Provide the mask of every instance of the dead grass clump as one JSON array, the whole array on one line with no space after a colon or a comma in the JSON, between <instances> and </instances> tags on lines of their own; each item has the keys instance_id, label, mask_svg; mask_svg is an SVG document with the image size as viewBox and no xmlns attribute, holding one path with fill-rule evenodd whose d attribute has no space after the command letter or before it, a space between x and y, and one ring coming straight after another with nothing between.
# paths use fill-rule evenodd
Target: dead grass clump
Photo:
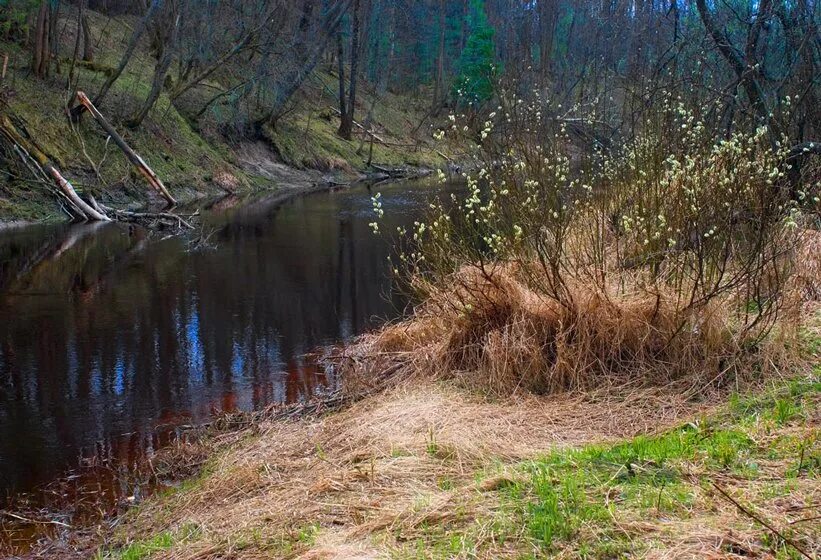
<instances>
[{"instance_id":1,"label":"dead grass clump","mask_svg":"<svg viewBox=\"0 0 821 560\"><path fill-rule=\"evenodd\" d=\"M367 378L375 371L391 370L391 362L423 376L458 379L465 384L493 394L505 395L521 391L543 394L636 382L662 384L686 378L689 382L716 381L729 374L745 340L733 332L730 316L718 301L682 310L673 294L624 290L629 277L620 278L621 287L610 294L578 283L566 287L567 295L562 303L530 288L533 278L511 265L499 265L490 270L467 266L454 275L450 289L434 291L410 321L390 326L364 340L353 352L360 357L351 361L356 376L346 371L346 380Z\"/></svg>"}]
</instances>

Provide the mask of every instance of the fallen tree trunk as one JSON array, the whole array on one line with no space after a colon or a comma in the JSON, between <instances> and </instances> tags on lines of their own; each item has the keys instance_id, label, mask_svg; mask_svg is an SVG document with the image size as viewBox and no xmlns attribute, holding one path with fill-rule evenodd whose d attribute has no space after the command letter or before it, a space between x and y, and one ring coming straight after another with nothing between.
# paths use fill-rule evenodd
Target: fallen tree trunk
<instances>
[{"instance_id":1,"label":"fallen tree trunk","mask_svg":"<svg viewBox=\"0 0 821 560\"><path fill-rule=\"evenodd\" d=\"M121 149L128 159L146 179L152 188L154 188L171 206L176 205L176 201L156 174L146 163L125 141L122 137L103 116L84 92L78 91L77 98L80 104L85 107L98 123L113 140L117 146Z\"/></svg>"},{"instance_id":2,"label":"fallen tree trunk","mask_svg":"<svg viewBox=\"0 0 821 560\"><path fill-rule=\"evenodd\" d=\"M27 156L33 159L40 167L44 173L51 177L61 193L67 199L75 213L83 219L94 221L112 221L105 214L98 211L85 202L77 193L69 181L64 178L57 168L53 165L48 157L35 145L23 136L16 128L8 116L4 114L0 120L0 131L20 150Z\"/></svg>"},{"instance_id":3,"label":"fallen tree trunk","mask_svg":"<svg viewBox=\"0 0 821 560\"><path fill-rule=\"evenodd\" d=\"M379 173L371 175L380 175L389 178L416 178L428 176L433 172L430 169L407 166L391 168L372 163L370 167L376 170Z\"/></svg>"},{"instance_id":4,"label":"fallen tree trunk","mask_svg":"<svg viewBox=\"0 0 821 560\"><path fill-rule=\"evenodd\" d=\"M166 227L174 227L178 229L186 229L195 230L194 226L180 215L164 212L135 212L115 209L107 207L103 207L115 217L119 221L133 223L137 223L151 229L158 229ZM197 216L198 212L191 215Z\"/></svg>"}]
</instances>

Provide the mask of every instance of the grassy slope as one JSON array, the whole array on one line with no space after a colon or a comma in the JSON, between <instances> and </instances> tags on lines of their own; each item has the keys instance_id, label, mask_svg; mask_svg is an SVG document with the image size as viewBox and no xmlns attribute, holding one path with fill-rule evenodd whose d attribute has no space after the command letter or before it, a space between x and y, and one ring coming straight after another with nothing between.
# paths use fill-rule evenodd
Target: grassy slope
<instances>
[{"instance_id":1,"label":"grassy slope","mask_svg":"<svg viewBox=\"0 0 821 560\"><path fill-rule=\"evenodd\" d=\"M245 188L271 188L271 182L244 170L232 144L219 133L200 131L163 95L141 128L131 131L121 124L147 95L155 60L141 47L100 108L133 147L161 177L176 197L183 200L223 192L213 180L220 172L233 174ZM76 131L64 116L66 103L70 95L65 83L69 62L62 63L62 74L43 81L30 76L27 66L29 53L19 46L0 42L0 53L10 54L9 105L12 112L23 120L30 135L52 156L77 188L118 203L145 201L148 189L115 146L106 144L106 136L92 120L86 117ZM300 92L292 110L279 123L276 130L266 129L273 158L279 157L282 163L303 168L363 170L368 148L366 143L362 154L357 154L359 137L348 143L335 134L339 119L330 112L335 103L333 91L324 84L335 84L335 78L318 71ZM394 146L375 145L373 163L441 166L446 162L424 141L421 149L409 148L411 131L424 115L424 103L389 94L381 97L374 110L374 122L380 137ZM116 66L135 20L128 18L109 19L91 11L91 24L96 42L94 67L78 67L78 88L93 96L106 78L105 70ZM4 172L0 177L0 220L56 218L60 215L52 199L36 184L8 180ZM61 53L67 57L73 50L76 25L72 10L64 10L61 22ZM198 109L212 90L205 86L182 97L180 107ZM373 99L365 89L359 100L357 119L363 119ZM203 120L204 126L219 125L220 105ZM422 129L420 136L431 136Z\"/></svg>"},{"instance_id":2,"label":"grassy slope","mask_svg":"<svg viewBox=\"0 0 821 560\"><path fill-rule=\"evenodd\" d=\"M454 388L439 387L428 393L389 395L319 422L261 427L262 435L249 435L211 460L201 477L134 510L108 548L98 552L99 558L122 559L189 557L276 558L507 558L726 557L745 556L799 558L801 553L780 537L786 537L812 556L821 552L821 524L816 522L821 495L821 449L818 406L821 401L821 365L793 380L779 380L750 394L734 395L718 406L679 411L673 424L660 419L677 394L639 408L571 402L478 403ZM808 338L809 352L816 365L821 354L821 337ZM625 431L635 422L644 424L638 435L620 439L606 436ZM615 427L601 430L603 416ZM289 454L295 462L278 462ZM776 528L780 536L761 524Z\"/></svg>"}]
</instances>

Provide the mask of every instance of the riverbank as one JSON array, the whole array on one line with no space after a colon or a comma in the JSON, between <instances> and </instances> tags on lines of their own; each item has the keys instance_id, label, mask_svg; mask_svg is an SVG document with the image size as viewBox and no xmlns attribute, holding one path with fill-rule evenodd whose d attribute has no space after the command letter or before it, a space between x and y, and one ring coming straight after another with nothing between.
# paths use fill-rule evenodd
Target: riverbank
<instances>
[{"instance_id":1,"label":"riverbank","mask_svg":"<svg viewBox=\"0 0 821 560\"><path fill-rule=\"evenodd\" d=\"M405 381L336 413L295 420L262 421L246 429L220 435L200 475L168 494L151 499L126 515L108 537L100 558L484 558L544 556L608 558L625 554L644 557L723 555L758 555L789 558L818 553L817 506L821 498L818 406L821 401L819 314L814 310L814 326L804 331L805 358L816 365L734 391L686 398L674 388L614 390L544 397L523 395L490 401L462 387L443 382Z\"/></svg>"},{"instance_id":2,"label":"riverbank","mask_svg":"<svg viewBox=\"0 0 821 560\"><path fill-rule=\"evenodd\" d=\"M821 309L818 305L816 253L803 253L798 281L805 297L800 332L764 354L769 360L718 383L704 383L696 376L660 383L652 378L627 377L617 384L600 377L596 388L551 394L528 391L523 385L505 394L490 392L467 376L445 375L401 347L409 341L437 341L436 326L415 317L383 327L345 347L332 359L341 375L343 393L311 406L274 407L258 413L227 415L203 428L202 435L152 454L149 467L167 488L149 497L138 491L124 501L134 505L120 517L85 526L54 527L55 540L37 543L22 558L100 558L104 559L185 558L522 558L551 556L573 558L747 556L797 558L818 553L817 510L821 498L819 430L821 391ZM203 324L223 324L229 317L203 314ZM222 293L232 293L223 277L216 279ZM68 520L41 515L33 523ZM386 207L405 203L384 195ZM265 281L263 294L278 282ZM273 223L290 224L283 214ZM239 316L238 325L255 324ZM335 306L324 302L319 313Z\"/></svg>"},{"instance_id":3,"label":"riverbank","mask_svg":"<svg viewBox=\"0 0 821 560\"><path fill-rule=\"evenodd\" d=\"M303 87L299 97L274 126L268 124L252 134L237 128L228 98L209 104L214 83L205 83L172 102L165 90L141 126L132 130L123 123L149 91L155 62L148 45L139 46L121 78L114 84L101 110L131 147L150 165L180 204L228 193L245 194L263 190L329 184L346 184L371 174L381 176L385 167L427 170L446 167L450 162L449 147L433 144L429 102L416 98L363 89L357 103L357 119L368 119L367 132L364 126L355 127L352 141L337 136L338 117L333 113L336 101L332 69L321 64ZM88 10L91 35L97 38L95 62L75 66L76 83L70 92L65 86L70 61L62 61L61 71L48 78L35 78L29 70L29 53L14 43L0 42L0 55L9 55L7 75L0 85L0 109L46 153L82 196L90 195L100 202L120 209L163 205L161 201L93 119L87 116L75 125L65 116L75 90L96 93L117 65L136 20L128 16L109 18ZM0 223L58 220L64 217L47 187L31 179L11 152L0 165ZM70 52L76 40L76 12L69 5L61 15L60 52ZM212 79L219 83L219 72Z\"/></svg>"}]
</instances>

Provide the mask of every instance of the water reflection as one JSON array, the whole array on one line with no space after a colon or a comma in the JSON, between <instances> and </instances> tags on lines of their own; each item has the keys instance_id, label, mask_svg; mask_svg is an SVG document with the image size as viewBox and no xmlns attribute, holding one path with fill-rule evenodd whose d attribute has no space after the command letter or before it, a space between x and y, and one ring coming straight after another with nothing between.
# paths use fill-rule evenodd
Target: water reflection
<instances>
[{"instance_id":1,"label":"water reflection","mask_svg":"<svg viewBox=\"0 0 821 560\"><path fill-rule=\"evenodd\" d=\"M303 399L328 382L306 354L319 347L350 338L398 312L404 303L396 294L390 295L387 262L390 249L386 239L374 236L367 223L372 220L370 193L364 188L310 195L282 203L264 199L207 216L210 248L192 250L189 241L177 238L162 239L139 228L116 225L41 225L0 235L0 493L32 489L77 464L78 458L112 457L126 465L152 446L162 445L155 426L203 421L217 411L260 408L270 403ZM432 187L402 185L382 189L389 228L414 221L424 208Z\"/></svg>"}]
</instances>

